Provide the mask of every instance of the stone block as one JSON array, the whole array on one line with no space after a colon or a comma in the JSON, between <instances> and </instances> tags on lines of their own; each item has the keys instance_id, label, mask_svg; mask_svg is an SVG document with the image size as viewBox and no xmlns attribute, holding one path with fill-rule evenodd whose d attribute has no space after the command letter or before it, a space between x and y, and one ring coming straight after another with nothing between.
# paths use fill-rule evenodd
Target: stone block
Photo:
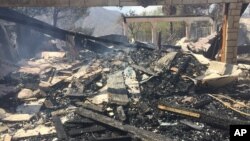
<instances>
[{"instance_id":1,"label":"stone block","mask_svg":"<svg viewBox=\"0 0 250 141\"><path fill-rule=\"evenodd\" d=\"M236 9L232 9L231 11L230 9L230 15L235 16L239 16L241 11L242 10L237 9L236 11Z\"/></svg>"},{"instance_id":2,"label":"stone block","mask_svg":"<svg viewBox=\"0 0 250 141\"><path fill-rule=\"evenodd\" d=\"M183 0L175 0L171 2L174 4L182 4L182 2ZM187 0L184 0L185 1Z\"/></svg>"},{"instance_id":3,"label":"stone block","mask_svg":"<svg viewBox=\"0 0 250 141\"><path fill-rule=\"evenodd\" d=\"M227 46L226 51L228 53L233 53L234 49L235 48L231 46Z\"/></svg>"},{"instance_id":4,"label":"stone block","mask_svg":"<svg viewBox=\"0 0 250 141\"><path fill-rule=\"evenodd\" d=\"M244 3L249 3L249 0L240 0Z\"/></svg>"},{"instance_id":5,"label":"stone block","mask_svg":"<svg viewBox=\"0 0 250 141\"><path fill-rule=\"evenodd\" d=\"M233 18L235 22L239 22L240 18L240 16L234 16Z\"/></svg>"},{"instance_id":6,"label":"stone block","mask_svg":"<svg viewBox=\"0 0 250 141\"><path fill-rule=\"evenodd\" d=\"M205 4L209 1L206 0L183 0L183 4Z\"/></svg>"},{"instance_id":7,"label":"stone block","mask_svg":"<svg viewBox=\"0 0 250 141\"><path fill-rule=\"evenodd\" d=\"M228 28L233 28L234 26L234 20L233 16L228 16L228 23L227 24Z\"/></svg>"},{"instance_id":8,"label":"stone block","mask_svg":"<svg viewBox=\"0 0 250 141\"><path fill-rule=\"evenodd\" d=\"M234 3L238 2L238 0L224 0L225 3L229 3L233 2Z\"/></svg>"},{"instance_id":9,"label":"stone block","mask_svg":"<svg viewBox=\"0 0 250 141\"><path fill-rule=\"evenodd\" d=\"M232 27L236 28L239 28L239 22L234 22L234 26Z\"/></svg>"},{"instance_id":10,"label":"stone block","mask_svg":"<svg viewBox=\"0 0 250 141\"><path fill-rule=\"evenodd\" d=\"M229 8L232 9L236 9L237 7L237 3L230 3L230 4Z\"/></svg>"},{"instance_id":11,"label":"stone block","mask_svg":"<svg viewBox=\"0 0 250 141\"><path fill-rule=\"evenodd\" d=\"M233 58L226 58L226 63L231 63L229 64L233 63Z\"/></svg>"},{"instance_id":12,"label":"stone block","mask_svg":"<svg viewBox=\"0 0 250 141\"><path fill-rule=\"evenodd\" d=\"M237 58L234 58L233 60L233 64L236 64L237 62Z\"/></svg>"},{"instance_id":13,"label":"stone block","mask_svg":"<svg viewBox=\"0 0 250 141\"><path fill-rule=\"evenodd\" d=\"M229 28L227 29L229 33L232 32L238 32L238 28Z\"/></svg>"},{"instance_id":14,"label":"stone block","mask_svg":"<svg viewBox=\"0 0 250 141\"><path fill-rule=\"evenodd\" d=\"M237 9L241 9L242 5L242 3L237 3Z\"/></svg>"},{"instance_id":15,"label":"stone block","mask_svg":"<svg viewBox=\"0 0 250 141\"><path fill-rule=\"evenodd\" d=\"M119 0L108 0L108 5L115 5L119 6L120 2L119 4Z\"/></svg>"},{"instance_id":16,"label":"stone block","mask_svg":"<svg viewBox=\"0 0 250 141\"><path fill-rule=\"evenodd\" d=\"M233 57L236 58L237 57L237 53L238 53L236 46L234 49L233 47Z\"/></svg>"},{"instance_id":17,"label":"stone block","mask_svg":"<svg viewBox=\"0 0 250 141\"><path fill-rule=\"evenodd\" d=\"M236 32L231 32L233 33L228 33L227 40L237 40L238 38L238 33Z\"/></svg>"},{"instance_id":18,"label":"stone block","mask_svg":"<svg viewBox=\"0 0 250 141\"><path fill-rule=\"evenodd\" d=\"M236 47L237 45L237 40L228 40L227 43L228 46L231 46Z\"/></svg>"},{"instance_id":19,"label":"stone block","mask_svg":"<svg viewBox=\"0 0 250 141\"><path fill-rule=\"evenodd\" d=\"M208 3L212 4L217 3L222 3L224 1L222 0L208 0Z\"/></svg>"}]
</instances>

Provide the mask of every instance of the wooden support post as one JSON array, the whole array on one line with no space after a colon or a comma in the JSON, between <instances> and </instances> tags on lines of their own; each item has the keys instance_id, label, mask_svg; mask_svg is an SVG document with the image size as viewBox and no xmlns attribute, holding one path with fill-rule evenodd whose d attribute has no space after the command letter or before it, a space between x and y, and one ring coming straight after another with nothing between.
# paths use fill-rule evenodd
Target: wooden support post
<instances>
[{"instance_id":1,"label":"wooden support post","mask_svg":"<svg viewBox=\"0 0 250 141\"><path fill-rule=\"evenodd\" d=\"M128 27L127 23L123 22L123 32L124 36L127 36L128 34Z\"/></svg>"},{"instance_id":2,"label":"wooden support post","mask_svg":"<svg viewBox=\"0 0 250 141\"><path fill-rule=\"evenodd\" d=\"M152 33L152 43L156 45L157 45L157 27L156 23L151 22L153 23L151 23L152 27L151 29Z\"/></svg>"},{"instance_id":3,"label":"wooden support post","mask_svg":"<svg viewBox=\"0 0 250 141\"><path fill-rule=\"evenodd\" d=\"M186 37L188 41L190 39L191 25L192 23L188 21L186 23Z\"/></svg>"}]
</instances>

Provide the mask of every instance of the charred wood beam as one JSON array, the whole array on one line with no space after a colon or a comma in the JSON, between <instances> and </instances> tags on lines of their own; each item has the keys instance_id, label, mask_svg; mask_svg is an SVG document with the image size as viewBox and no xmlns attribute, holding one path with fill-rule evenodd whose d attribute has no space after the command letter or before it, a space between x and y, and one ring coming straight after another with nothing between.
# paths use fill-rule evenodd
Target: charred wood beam
<instances>
[{"instance_id":1,"label":"charred wood beam","mask_svg":"<svg viewBox=\"0 0 250 141\"><path fill-rule=\"evenodd\" d=\"M153 51L157 48L154 46L155 45L144 43L139 41L135 41L135 43L134 43L137 48L142 48L147 49Z\"/></svg>"},{"instance_id":2,"label":"charred wood beam","mask_svg":"<svg viewBox=\"0 0 250 141\"><path fill-rule=\"evenodd\" d=\"M80 128L74 129L69 130L68 133L70 136L77 136L82 134L85 133L99 132L103 132L107 129L105 127L98 125L94 125L89 127L84 128Z\"/></svg>"},{"instance_id":3,"label":"charred wood beam","mask_svg":"<svg viewBox=\"0 0 250 141\"><path fill-rule=\"evenodd\" d=\"M100 114L94 112L83 108L78 108L76 111L76 113L87 118L89 118L96 121L100 122L104 124L123 131L134 134L137 137L145 141L170 141L173 140L167 137L162 135L156 134L152 132L137 128L133 126L124 124L118 121Z\"/></svg>"},{"instance_id":4,"label":"charred wood beam","mask_svg":"<svg viewBox=\"0 0 250 141\"><path fill-rule=\"evenodd\" d=\"M186 58L185 59L183 63L179 68L176 74L174 76L173 74L173 79L171 80L173 84L176 84L178 82L181 75L182 74L186 72L186 70L188 67L191 60L191 57L189 56Z\"/></svg>"},{"instance_id":5,"label":"charred wood beam","mask_svg":"<svg viewBox=\"0 0 250 141\"><path fill-rule=\"evenodd\" d=\"M17 12L8 8L0 8L0 19L6 20L6 21L18 23L31 28L42 33L47 34L55 38L61 39L62 40L66 40L68 35L76 36L75 37L75 39L81 40L88 39L92 40L97 41L108 43L119 44L125 44L120 42L105 39L91 36L82 34L80 33L70 31L61 29L53 26L49 24L36 19ZM80 42L79 40L78 42Z\"/></svg>"},{"instance_id":6,"label":"charred wood beam","mask_svg":"<svg viewBox=\"0 0 250 141\"><path fill-rule=\"evenodd\" d=\"M229 129L229 126L232 125L246 125L250 124L250 122L249 121L245 121L241 120L231 119L224 117L216 115L211 114L193 109L189 108L189 109L177 106L169 105L165 103L158 105L158 107L161 111L162 110L174 113L179 115L197 120L200 122L203 122L209 125L219 128L225 129Z\"/></svg>"},{"instance_id":7,"label":"charred wood beam","mask_svg":"<svg viewBox=\"0 0 250 141\"><path fill-rule=\"evenodd\" d=\"M102 107L89 103L83 103L82 106L83 107L87 109L99 112L104 112L104 109Z\"/></svg>"},{"instance_id":8,"label":"charred wood beam","mask_svg":"<svg viewBox=\"0 0 250 141\"><path fill-rule=\"evenodd\" d=\"M67 140L67 138L68 138L63 126L61 121L59 117L55 116L53 117L52 118L57 134L57 137L61 140Z\"/></svg>"},{"instance_id":9,"label":"charred wood beam","mask_svg":"<svg viewBox=\"0 0 250 141\"><path fill-rule=\"evenodd\" d=\"M52 72L50 77L49 78L48 82L51 83L56 73L56 68L52 67L52 71L51 69Z\"/></svg>"},{"instance_id":10,"label":"charred wood beam","mask_svg":"<svg viewBox=\"0 0 250 141\"><path fill-rule=\"evenodd\" d=\"M86 94L80 94L76 93L78 94L66 94L63 96L73 99L82 99L86 98Z\"/></svg>"},{"instance_id":11,"label":"charred wood beam","mask_svg":"<svg viewBox=\"0 0 250 141\"><path fill-rule=\"evenodd\" d=\"M158 34L158 39L157 46L158 44L158 49L161 50L162 43L161 45L162 39L162 34L161 30Z\"/></svg>"},{"instance_id":12,"label":"charred wood beam","mask_svg":"<svg viewBox=\"0 0 250 141\"><path fill-rule=\"evenodd\" d=\"M69 108L67 109L62 109L55 111L51 112L52 117L53 116L57 116L66 115L67 114L75 111L75 108Z\"/></svg>"},{"instance_id":13,"label":"charred wood beam","mask_svg":"<svg viewBox=\"0 0 250 141\"><path fill-rule=\"evenodd\" d=\"M112 137L100 138L96 138L95 141L132 141L132 138L129 136L120 136L116 137Z\"/></svg>"},{"instance_id":14,"label":"charred wood beam","mask_svg":"<svg viewBox=\"0 0 250 141\"><path fill-rule=\"evenodd\" d=\"M211 103L212 101L212 99L208 98L210 99L206 99L198 102L193 105L193 106L195 109L202 108L207 105Z\"/></svg>"},{"instance_id":15,"label":"charred wood beam","mask_svg":"<svg viewBox=\"0 0 250 141\"><path fill-rule=\"evenodd\" d=\"M153 76L157 76L157 74L152 71L141 66L140 66L133 64L132 63L131 67L139 71L141 71L145 73Z\"/></svg>"},{"instance_id":16,"label":"charred wood beam","mask_svg":"<svg viewBox=\"0 0 250 141\"><path fill-rule=\"evenodd\" d=\"M95 121L92 121L86 118L82 118L80 119L76 119L70 120L65 122L64 126L69 127L88 127L95 124Z\"/></svg>"}]
</instances>

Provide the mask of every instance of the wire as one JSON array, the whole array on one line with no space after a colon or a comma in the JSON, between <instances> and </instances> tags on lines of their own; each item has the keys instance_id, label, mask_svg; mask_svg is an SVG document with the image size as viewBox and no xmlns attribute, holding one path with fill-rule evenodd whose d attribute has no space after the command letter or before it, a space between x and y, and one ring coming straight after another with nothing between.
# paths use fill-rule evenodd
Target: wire
<instances>
[{"instance_id":1,"label":"wire","mask_svg":"<svg viewBox=\"0 0 250 141\"><path fill-rule=\"evenodd\" d=\"M250 118L250 114L239 110L233 107L232 107L230 103L226 103L226 102L222 100L223 98L232 102L236 104L238 104L246 108L249 108L250 110L250 107L233 99L227 96L221 95L215 95L209 94L207 95L213 98L224 105L225 107L230 109L242 115L249 116Z\"/></svg>"}]
</instances>

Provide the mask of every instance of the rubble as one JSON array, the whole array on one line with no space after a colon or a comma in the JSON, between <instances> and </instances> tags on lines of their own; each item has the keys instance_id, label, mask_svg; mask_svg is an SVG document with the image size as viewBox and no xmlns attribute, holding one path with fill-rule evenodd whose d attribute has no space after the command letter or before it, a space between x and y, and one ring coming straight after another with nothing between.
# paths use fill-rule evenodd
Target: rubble
<instances>
[{"instance_id":1,"label":"rubble","mask_svg":"<svg viewBox=\"0 0 250 141\"><path fill-rule=\"evenodd\" d=\"M220 140L225 140L229 137L224 137L225 131L230 123L235 124L247 123L242 117L238 117L226 108L221 106L218 112L222 112L228 117L222 118L210 113L217 109L212 107L220 105L205 93L213 91L213 93L219 92L237 79L241 69L236 66L215 62L193 53L172 52L168 52L139 47L136 48L132 48L127 52L120 51L121 55L110 58L117 50L97 55L99 57L76 60L70 66L64 57L46 57L47 63L41 58L29 62L32 66L25 66L32 69L35 66L39 66L39 62L46 66L35 73L23 67L18 71L19 75L11 75L11 79L15 79L18 83L22 83L22 89L16 97L17 103L7 110L15 113L7 116L3 116L4 125L20 121L30 123L37 122L33 127L28 124L22 125L17 129L7 129L14 131L11 135L14 139L30 139L37 136L41 138L54 138L66 140L71 138L78 139L94 140L125 139L134 140L138 138L142 140L182 140L180 139L192 140L194 136L198 141L207 138L206 134L210 134ZM162 101L168 102L172 106L168 108L159 106ZM177 132L186 128L190 129L184 136ZM31 86L29 79L34 76L38 77ZM196 136L196 131L202 132L200 137ZM215 76L216 73L216 78L208 79L211 75ZM6 128L3 128L3 135L7 132ZM235 118L238 120L229 120L229 117ZM84 123L85 126L81 126L76 123ZM232 76L234 81L227 81ZM95 136L89 136L90 131ZM20 74L26 77L19 78ZM88 120L83 117L85 117L93 120ZM118 50L124 50L118 47ZM179 106L187 108L182 109ZM240 106L234 105L235 108ZM177 104L177 108L173 106ZM166 110L170 112L162 112ZM190 118L194 120L186 120ZM220 81L221 83L214 83Z\"/></svg>"},{"instance_id":2,"label":"rubble","mask_svg":"<svg viewBox=\"0 0 250 141\"><path fill-rule=\"evenodd\" d=\"M27 114L31 114L32 116L32 114L37 115L35 114L39 113L40 110L44 103L45 99L40 99L36 101L32 101L18 106L16 110L17 113Z\"/></svg>"},{"instance_id":3,"label":"rubble","mask_svg":"<svg viewBox=\"0 0 250 141\"><path fill-rule=\"evenodd\" d=\"M8 133L7 135L5 135L3 140L6 141L11 141L12 139L12 135L11 137Z\"/></svg>"},{"instance_id":4,"label":"rubble","mask_svg":"<svg viewBox=\"0 0 250 141\"><path fill-rule=\"evenodd\" d=\"M34 97L33 92L32 90L28 89L22 89L18 94L17 98L18 97L20 99L26 99Z\"/></svg>"},{"instance_id":5,"label":"rubble","mask_svg":"<svg viewBox=\"0 0 250 141\"><path fill-rule=\"evenodd\" d=\"M229 140L228 129L230 124L249 124L248 115L239 113L239 111L249 114L250 87L246 80L249 72L249 65L233 65L209 60L201 55L183 52L179 50L172 51L157 47L151 44L137 42L130 44L123 38L119 36L119 44L111 41L115 36L98 38L77 33L76 37L80 43L76 56L69 56L67 51L54 52L45 51L31 60L23 60L18 63L19 67L17 71L11 73L0 80L0 95L3 100L0 104L0 137L12 138L16 140L68 140L133 140L157 141L176 140L196 141L205 140L219 140L224 141ZM75 35L71 32L45 25L47 34L49 28L53 30L50 34L64 40L65 35ZM30 26L35 27L34 23L29 23ZM217 94L225 96L230 99L226 99ZM224 99L223 104L218 100ZM8 91L15 87L15 91ZM6 86L6 90L2 90Z\"/></svg>"},{"instance_id":6,"label":"rubble","mask_svg":"<svg viewBox=\"0 0 250 141\"><path fill-rule=\"evenodd\" d=\"M237 80L239 75L240 75L242 71L235 65L227 64L219 62L214 61L210 61L209 66L202 79L197 79L201 81L202 81L203 85L205 82L207 86L208 85L214 87L221 87L233 82Z\"/></svg>"},{"instance_id":7,"label":"rubble","mask_svg":"<svg viewBox=\"0 0 250 141\"><path fill-rule=\"evenodd\" d=\"M3 121L10 122L15 122L26 121L30 121L30 120L33 116L34 115L26 114L12 114L8 116L7 117L2 119Z\"/></svg>"},{"instance_id":8,"label":"rubble","mask_svg":"<svg viewBox=\"0 0 250 141\"><path fill-rule=\"evenodd\" d=\"M0 133L2 133L8 131L8 127L6 126L0 126Z\"/></svg>"},{"instance_id":9,"label":"rubble","mask_svg":"<svg viewBox=\"0 0 250 141\"><path fill-rule=\"evenodd\" d=\"M124 131L131 133L143 140L148 141L169 141L167 140L171 141L167 137L160 135L155 134L151 132L150 132L140 129L134 127L129 125L124 125L121 123L112 119L96 113L90 111L82 108L77 110L77 113L83 116L93 119L102 123L104 123L112 127L117 128Z\"/></svg>"},{"instance_id":10,"label":"rubble","mask_svg":"<svg viewBox=\"0 0 250 141\"><path fill-rule=\"evenodd\" d=\"M210 48L213 41L217 35L217 33L216 32L212 33L213 34L206 36L208 37L199 38L198 41L194 42L190 41L187 40L186 37L183 38L176 43L177 46L181 46L185 51L190 50L193 52L197 53L201 53L205 52Z\"/></svg>"},{"instance_id":11,"label":"rubble","mask_svg":"<svg viewBox=\"0 0 250 141\"><path fill-rule=\"evenodd\" d=\"M41 125L34 128L35 129L26 130L26 131L23 129L18 130L14 135L13 138L16 139L23 139L29 137L43 136L48 135L55 134L56 132L55 128L53 127L48 127Z\"/></svg>"},{"instance_id":12,"label":"rubble","mask_svg":"<svg viewBox=\"0 0 250 141\"><path fill-rule=\"evenodd\" d=\"M45 59L54 58L62 58L66 57L66 53L64 52L45 52L45 51L41 53L41 58Z\"/></svg>"},{"instance_id":13,"label":"rubble","mask_svg":"<svg viewBox=\"0 0 250 141\"><path fill-rule=\"evenodd\" d=\"M4 109L0 108L0 119L5 118L7 113L6 112Z\"/></svg>"},{"instance_id":14,"label":"rubble","mask_svg":"<svg viewBox=\"0 0 250 141\"><path fill-rule=\"evenodd\" d=\"M123 76L123 74L120 70L120 72L117 72L112 75L109 76L107 82L107 91L109 94L109 102L111 103L115 103L119 105L126 105L129 101L127 94L127 90L125 84Z\"/></svg>"},{"instance_id":15,"label":"rubble","mask_svg":"<svg viewBox=\"0 0 250 141\"><path fill-rule=\"evenodd\" d=\"M67 136L66 131L65 133L64 128L61 121L59 117L55 116L53 117L52 118L52 119L54 123L57 135L58 139L63 140L67 140L68 137Z\"/></svg>"},{"instance_id":16,"label":"rubble","mask_svg":"<svg viewBox=\"0 0 250 141\"><path fill-rule=\"evenodd\" d=\"M225 118L224 117L220 117L216 115L208 114L210 113L205 113L201 111L197 111L193 109L188 109L188 110L184 108L174 106L170 106L165 104L166 105L158 105L158 107L159 109L168 111L182 115L190 117L195 119L199 119L203 122L211 125L217 127L227 129L229 129L230 125L245 125L249 124L249 121L238 120Z\"/></svg>"}]
</instances>

